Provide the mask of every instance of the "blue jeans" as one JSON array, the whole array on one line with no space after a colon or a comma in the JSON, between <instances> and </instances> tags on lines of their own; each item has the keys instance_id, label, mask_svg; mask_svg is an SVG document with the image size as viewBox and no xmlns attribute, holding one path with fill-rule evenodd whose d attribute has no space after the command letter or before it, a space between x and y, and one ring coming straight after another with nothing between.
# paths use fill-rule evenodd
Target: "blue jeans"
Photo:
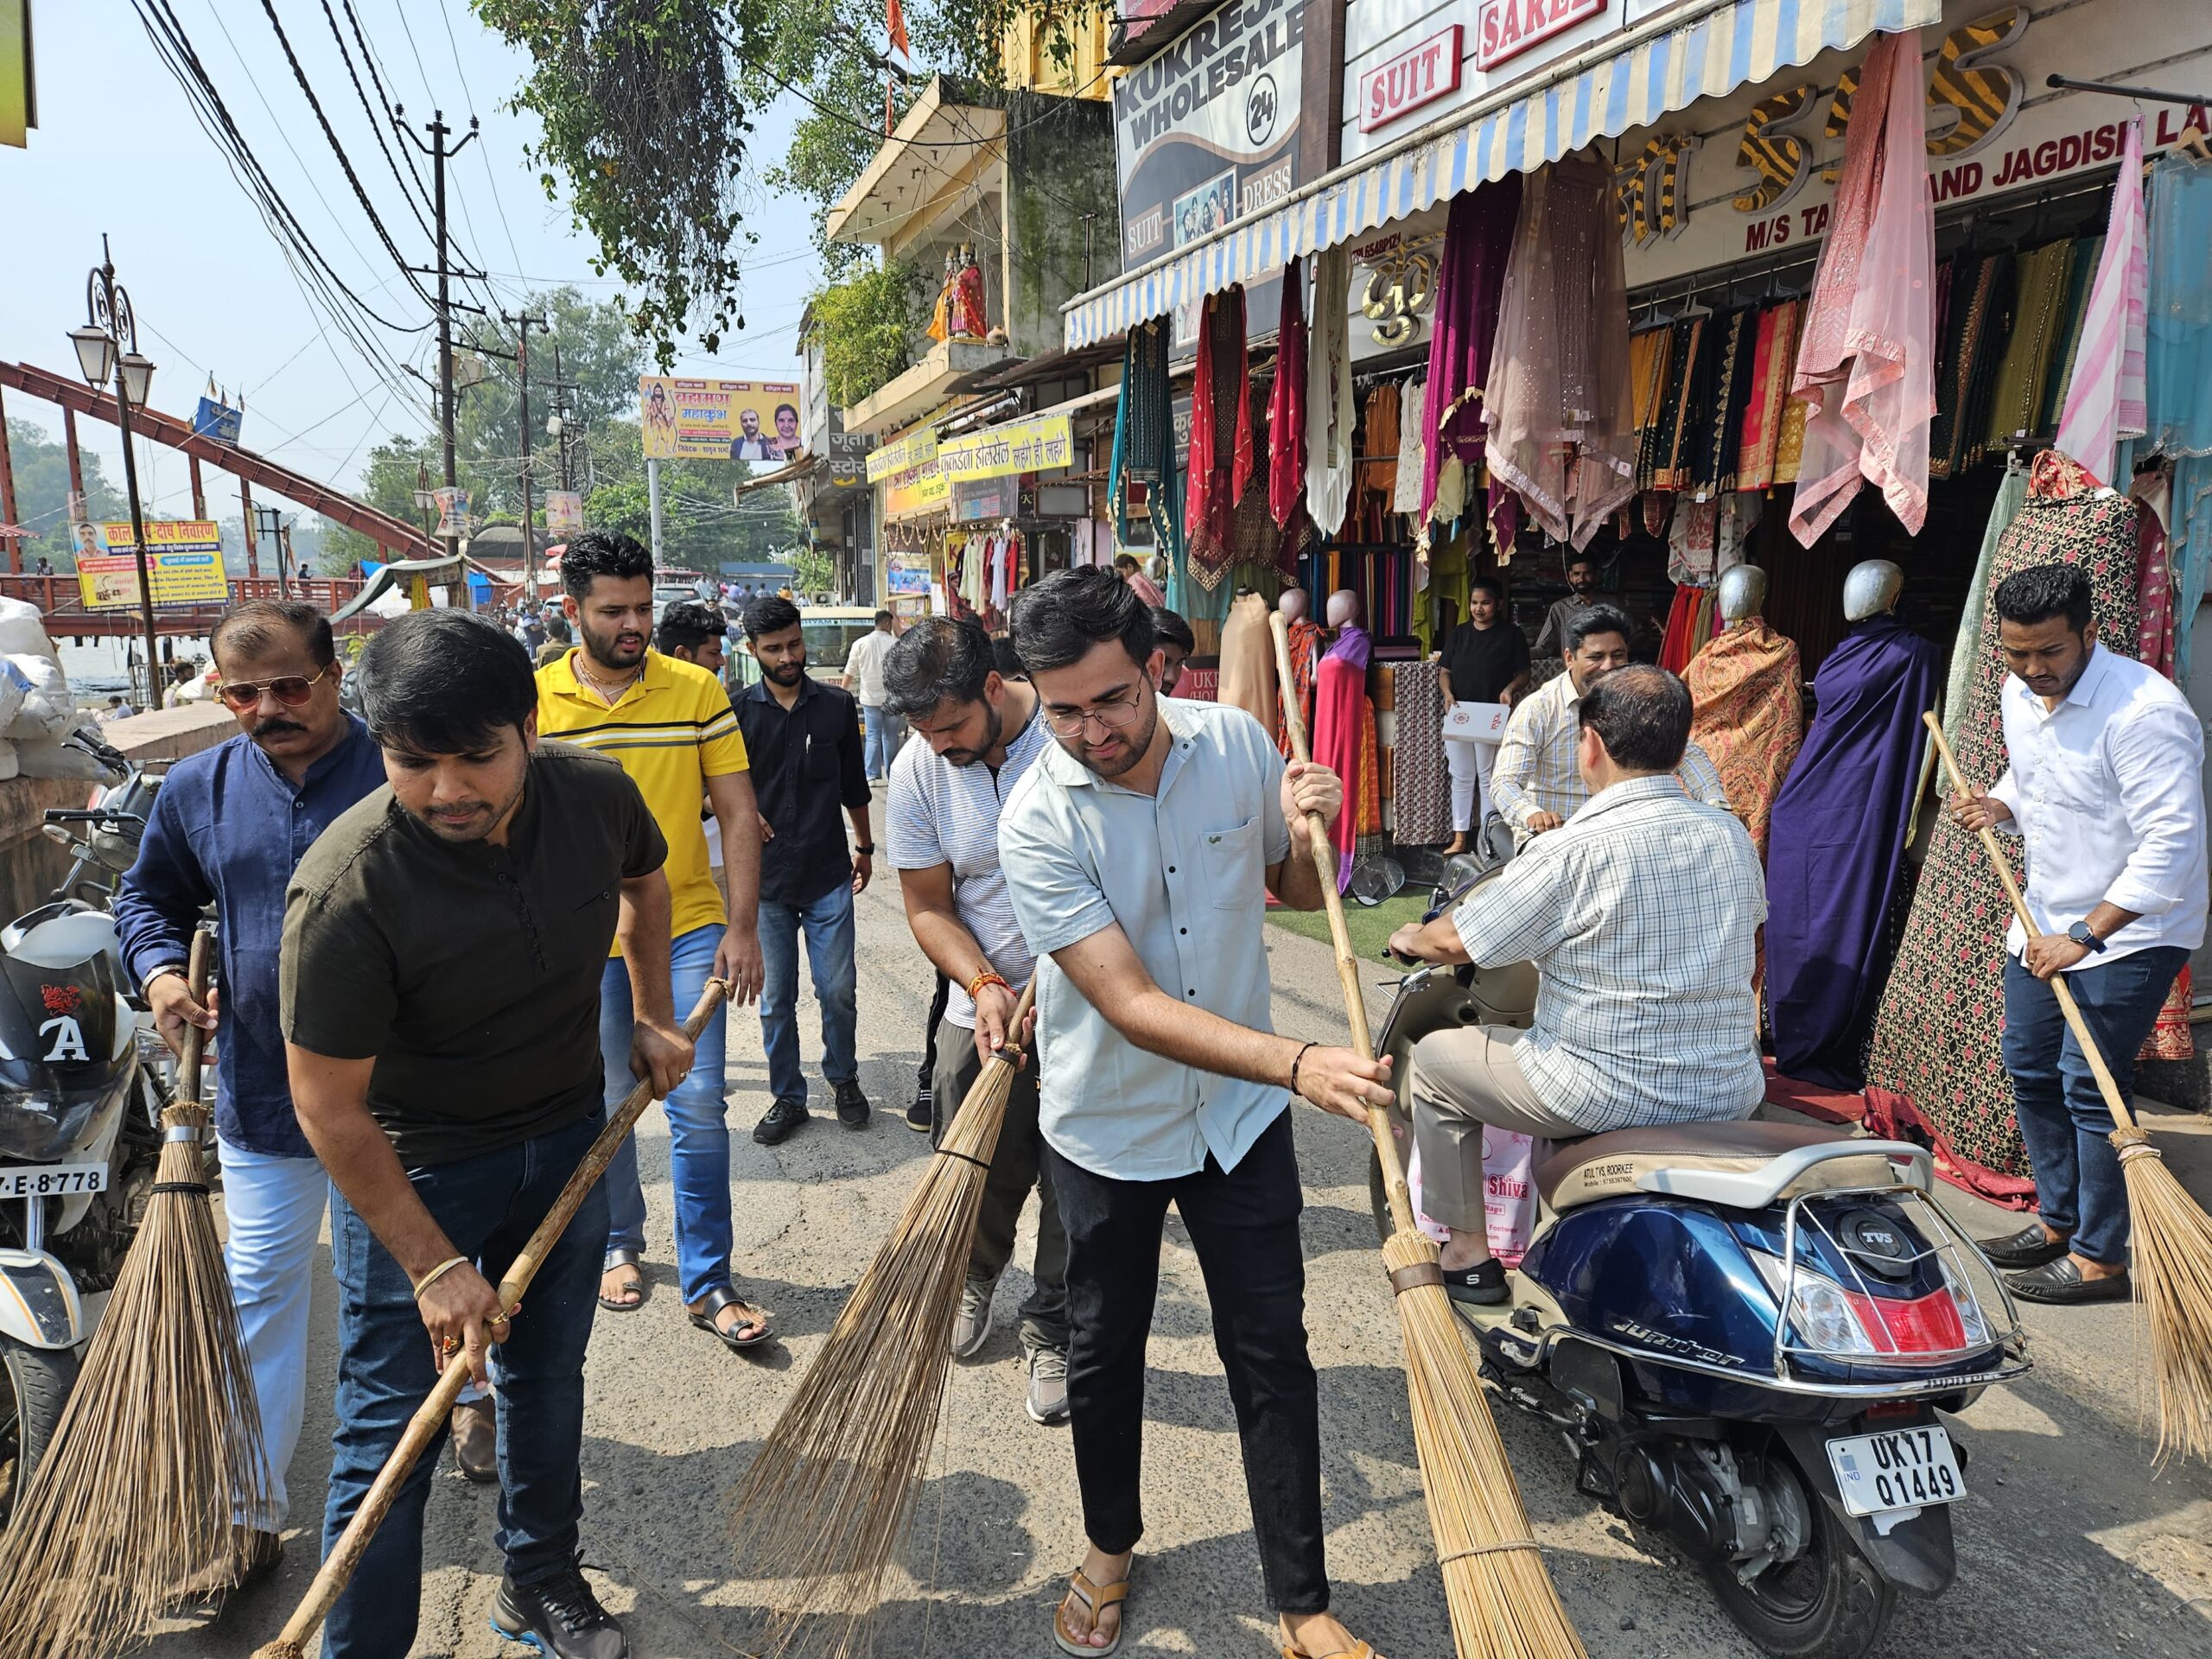
<instances>
[{"instance_id":1,"label":"blue jeans","mask_svg":"<svg viewBox=\"0 0 2212 1659\"><path fill-rule=\"evenodd\" d=\"M262 1428L268 1510L261 1514L237 1513L237 1522L265 1530L282 1532L289 1514L286 1476L302 1431L307 1382L313 1260L331 1185L318 1160L253 1153L218 1139L224 1180L225 1259L243 1342L251 1367Z\"/></svg>"},{"instance_id":2,"label":"blue jeans","mask_svg":"<svg viewBox=\"0 0 2212 1659\"><path fill-rule=\"evenodd\" d=\"M675 1237L682 1294L686 1302L696 1302L711 1289L728 1285L732 1225L725 1071L726 1014L719 1007L696 1039L692 1067L685 1081L663 1102L671 1136L671 1165L675 1202ZM601 1046L607 1101L611 1113L637 1084L629 1069L633 1009L626 963L611 957L603 973L601 1001ZM633 1137L626 1138L609 1165L603 1184L608 1197L605 1249L644 1249L645 1211ZM719 923L686 931L671 942L672 1000L678 1020L689 1016L711 974L724 929Z\"/></svg>"},{"instance_id":3,"label":"blue jeans","mask_svg":"<svg viewBox=\"0 0 2212 1659\"><path fill-rule=\"evenodd\" d=\"M798 936L804 931L814 988L822 1010L823 1073L831 1085L857 1079L855 940L853 896L849 882L841 881L820 897L800 906L760 901L758 932L766 969L759 1009L772 1099L807 1099L808 1087L801 1065L797 1021Z\"/></svg>"},{"instance_id":4,"label":"blue jeans","mask_svg":"<svg viewBox=\"0 0 2212 1659\"><path fill-rule=\"evenodd\" d=\"M492 1367L501 1402L497 1437L501 1491L496 1541L517 1584L541 1582L576 1560L582 1503L579 1465L584 1409L583 1360L593 1323L606 1210L603 1187L594 1187L538 1269L505 1342L493 1348ZM431 1341L417 1312L409 1278L340 1192L331 1192L334 1267L341 1291L334 1455L322 1536L327 1557L437 1376ZM554 1201L603 1125L596 1112L583 1121L493 1153L407 1171L412 1186L453 1245L496 1282ZM423 1513L445 1433L444 1428L416 1463L324 1626L325 1659L403 1659L415 1640L419 1607Z\"/></svg>"},{"instance_id":5,"label":"blue jeans","mask_svg":"<svg viewBox=\"0 0 2212 1659\"><path fill-rule=\"evenodd\" d=\"M864 772L870 779L887 777L899 740L899 721L885 708L861 705L864 728Z\"/></svg>"},{"instance_id":6,"label":"blue jeans","mask_svg":"<svg viewBox=\"0 0 2212 1659\"><path fill-rule=\"evenodd\" d=\"M2001 1052L2012 1080L2017 1121L2031 1161L2041 1220L2054 1232L2070 1239L2073 1251L2100 1265L2125 1266L2130 1221L2124 1178L2108 1138L2115 1126L2078 1043L2064 1021L2054 990L2027 970L2017 956L2008 956L2004 971L2005 1021ZM2131 1096L2134 1061L2187 955L2179 946L2148 948L2098 967L2093 957L2064 977L2123 1096Z\"/></svg>"}]
</instances>

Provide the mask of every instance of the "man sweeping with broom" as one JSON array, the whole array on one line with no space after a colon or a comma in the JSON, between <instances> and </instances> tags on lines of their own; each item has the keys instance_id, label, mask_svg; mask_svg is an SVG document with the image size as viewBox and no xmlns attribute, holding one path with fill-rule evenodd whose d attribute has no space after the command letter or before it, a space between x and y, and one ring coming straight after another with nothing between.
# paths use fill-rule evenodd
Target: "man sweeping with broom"
<instances>
[{"instance_id":1,"label":"man sweeping with broom","mask_svg":"<svg viewBox=\"0 0 2212 1659\"><path fill-rule=\"evenodd\" d=\"M1154 1306L1162 1227L1171 1201L1185 1221L1205 1274L1236 1414L1265 1585L1289 1659L1370 1659L1330 1612L1322 1535L1317 1383L1305 1344L1300 1180L1287 1106L1290 1094L1357 1121L1389 1098L1387 1062L1272 1034L1263 924L1266 892L1294 908L1320 908L1323 893L1313 861L1291 850L1309 811L1332 820L1342 804L1341 782L1323 766L1284 763L1261 724L1241 710L1159 697L1161 664L1147 607L1108 569L1081 569L1050 575L1014 601L1014 639L1055 740L1018 785L1001 818L1000 854L1022 931L1037 956L1041 1133L1068 1242L1071 1428L1090 1546L1053 1621L1057 1645L1074 1656L1110 1655L1121 1645L1135 1548L1143 1531L1138 1488L1146 1340Z\"/></svg>"},{"instance_id":2,"label":"man sweeping with broom","mask_svg":"<svg viewBox=\"0 0 2212 1659\"><path fill-rule=\"evenodd\" d=\"M506 1564L491 1616L495 1631L557 1659L623 1659L627 1645L579 1570L583 1371L607 1221L604 1188L596 1185L541 1262L524 1311L509 1325L493 1283L531 1235L596 1137L604 1118L597 1012L607 950L619 938L636 1004L630 1068L662 1098L687 1075L693 1051L671 1014L666 845L636 787L615 762L537 737L537 689L523 646L486 620L454 610L404 615L375 636L359 663L365 713L390 781L334 822L302 861L289 888L280 975L290 1083L300 1122L333 1181L332 1249L341 1294L334 1451L323 1531L330 1551L444 1365L462 1351L479 1385L495 1370L501 1399L499 1545ZM423 1512L435 1457L417 1461L325 1624L324 1659L403 1659L417 1629Z\"/></svg>"}]
</instances>

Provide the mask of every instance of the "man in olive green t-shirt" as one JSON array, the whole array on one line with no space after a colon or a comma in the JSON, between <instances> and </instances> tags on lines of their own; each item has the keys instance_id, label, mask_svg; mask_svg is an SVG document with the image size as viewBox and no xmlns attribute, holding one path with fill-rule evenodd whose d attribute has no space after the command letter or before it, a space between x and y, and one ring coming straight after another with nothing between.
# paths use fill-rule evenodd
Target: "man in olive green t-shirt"
<instances>
[{"instance_id":1,"label":"man in olive green t-shirt","mask_svg":"<svg viewBox=\"0 0 2212 1659\"><path fill-rule=\"evenodd\" d=\"M365 715L390 780L333 823L301 861L289 888L279 978L290 1084L300 1124L331 1176L333 1262L341 1286L337 1422L324 1526L325 1553L334 1547L443 1365L463 1352L479 1385L495 1373L503 1408L498 1452L504 1573L492 1617L499 1632L562 1659L622 1659L621 1627L600 1607L578 1565L584 1352L591 1330L607 1205L596 1184L537 1272L524 1311L509 1324L493 1287L592 1144L604 1121L596 1014L608 945L620 938L637 1000L631 1064L662 1097L686 1075L693 1053L671 1008L665 843L635 786L614 762L536 736L537 689L522 645L480 617L433 609L388 623L362 655ZM324 1627L326 1659L390 1659L410 1648L418 1618L422 1518L435 1457L420 1458Z\"/></svg>"}]
</instances>

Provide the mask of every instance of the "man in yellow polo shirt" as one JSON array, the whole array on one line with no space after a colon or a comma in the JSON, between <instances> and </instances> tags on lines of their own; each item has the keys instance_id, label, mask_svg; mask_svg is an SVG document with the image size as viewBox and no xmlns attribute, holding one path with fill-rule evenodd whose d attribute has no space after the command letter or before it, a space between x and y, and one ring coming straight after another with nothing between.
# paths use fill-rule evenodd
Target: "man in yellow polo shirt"
<instances>
[{"instance_id":1,"label":"man in yellow polo shirt","mask_svg":"<svg viewBox=\"0 0 2212 1659\"><path fill-rule=\"evenodd\" d=\"M562 559L564 613L580 645L537 671L539 733L616 759L638 787L668 845L673 1001L688 1014L711 976L727 979L740 1006L758 996L764 970L756 928L761 836L745 745L727 692L707 670L652 651L652 563L646 548L621 533L588 531L571 540ZM732 1219L725 1094L725 1021L720 1011L698 1036L691 1073L664 1102L671 1128L677 1251L683 1295L693 1324L734 1349L766 1339L766 1318L739 1298L731 1282ZM626 1141L605 1175L611 1219L599 1300L609 1310L626 1313L642 1306L645 1208L633 1146ZM601 1042L605 1086L610 1107L631 1091L632 989L618 955L609 960L601 990ZM731 914L710 870L700 803L708 800L721 833Z\"/></svg>"}]
</instances>

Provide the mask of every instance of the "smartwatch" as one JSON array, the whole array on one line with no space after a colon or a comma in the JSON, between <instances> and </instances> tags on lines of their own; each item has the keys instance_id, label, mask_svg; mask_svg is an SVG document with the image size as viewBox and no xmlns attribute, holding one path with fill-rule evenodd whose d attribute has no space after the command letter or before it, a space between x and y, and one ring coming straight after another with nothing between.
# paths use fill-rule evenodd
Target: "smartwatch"
<instances>
[{"instance_id":1,"label":"smartwatch","mask_svg":"<svg viewBox=\"0 0 2212 1659\"><path fill-rule=\"evenodd\" d=\"M2094 954L2102 953L2107 949L2105 942L2093 932L2085 918L2075 922L2067 931L2066 938Z\"/></svg>"}]
</instances>

